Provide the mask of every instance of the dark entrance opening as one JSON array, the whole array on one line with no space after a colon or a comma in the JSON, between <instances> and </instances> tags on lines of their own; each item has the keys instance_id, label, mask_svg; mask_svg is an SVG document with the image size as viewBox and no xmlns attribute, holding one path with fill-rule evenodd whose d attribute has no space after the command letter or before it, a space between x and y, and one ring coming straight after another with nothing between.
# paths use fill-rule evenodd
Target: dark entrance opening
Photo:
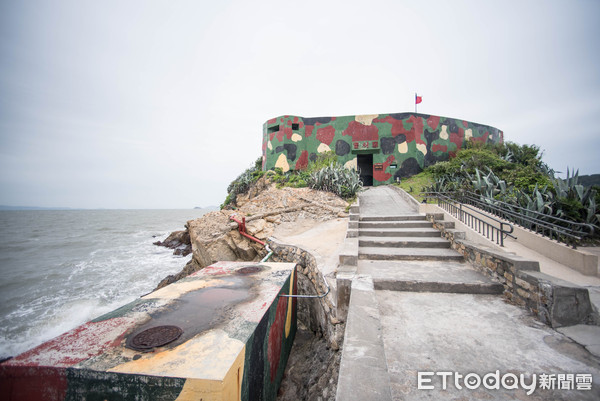
<instances>
[{"instance_id":1,"label":"dark entrance opening","mask_svg":"<svg viewBox=\"0 0 600 401\"><path fill-rule=\"evenodd\" d=\"M364 186L373 186L373 154L357 154L357 165L360 176Z\"/></svg>"}]
</instances>

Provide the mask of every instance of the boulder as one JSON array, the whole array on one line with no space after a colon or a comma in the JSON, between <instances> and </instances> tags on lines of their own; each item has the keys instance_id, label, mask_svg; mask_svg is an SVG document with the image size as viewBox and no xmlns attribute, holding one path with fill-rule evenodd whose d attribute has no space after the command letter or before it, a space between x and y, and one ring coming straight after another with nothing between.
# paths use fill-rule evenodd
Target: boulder
<instances>
[{"instance_id":1,"label":"boulder","mask_svg":"<svg viewBox=\"0 0 600 401\"><path fill-rule=\"evenodd\" d=\"M306 218L322 221L332 219L344 214L348 203L331 193L305 188L278 188L265 176L256 182L246 194L237 196L238 210L223 210L210 212L197 219L188 221L186 225L187 230L172 233L160 245L172 247L180 254L193 253L191 265L183 271L196 271L218 261L256 261L266 254L263 246L241 235L238 231L237 224L229 219L234 214L239 221L246 216L246 231L261 241L273 235L276 226L284 222L293 222ZM178 279L179 274L163 280L167 282Z\"/></svg>"}]
</instances>

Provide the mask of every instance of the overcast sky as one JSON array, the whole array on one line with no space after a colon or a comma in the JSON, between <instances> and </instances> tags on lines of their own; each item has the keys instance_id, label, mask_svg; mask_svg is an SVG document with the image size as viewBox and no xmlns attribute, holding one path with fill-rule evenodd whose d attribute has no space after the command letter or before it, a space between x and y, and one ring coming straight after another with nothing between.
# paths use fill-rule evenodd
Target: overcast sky
<instances>
[{"instance_id":1,"label":"overcast sky","mask_svg":"<svg viewBox=\"0 0 600 401\"><path fill-rule=\"evenodd\" d=\"M424 96L418 112L465 119L503 129L507 141L538 145L545 151L545 159L553 169L579 168L581 174L600 173L600 1L325 1L55 1L27 1L9 0L0 2L0 204L97 208L184 208L221 204L229 182L261 155L262 123L273 117L288 114L312 117L414 111L414 93Z\"/></svg>"}]
</instances>

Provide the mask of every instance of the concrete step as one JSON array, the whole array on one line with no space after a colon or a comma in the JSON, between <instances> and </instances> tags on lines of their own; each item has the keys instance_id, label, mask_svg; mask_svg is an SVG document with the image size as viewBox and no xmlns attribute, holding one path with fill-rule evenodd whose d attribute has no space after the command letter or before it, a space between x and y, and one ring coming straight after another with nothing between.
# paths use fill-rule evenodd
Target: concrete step
<instances>
[{"instance_id":1,"label":"concrete step","mask_svg":"<svg viewBox=\"0 0 600 401\"><path fill-rule=\"evenodd\" d=\"M367 276L357 276L353 280L346 326L339 371L336 395L336 401L362 401L367 400L392 401L389 375L384 346L379 308L372 280Z\"/></svg>"},{"instance_id":2,"label":"concrete step","mask_svg":"<svg viewBox=\"0 0 600 401\"><path fill-rule=\"evenodd\" d=\"M398 215L396 216L361 216L359 221L405 221L409 220L414 221L426 221L426 215Z\"/></svg>"},{"instance_id":3,"label":"concrete step","mask_svg":"<svg viewBox=\"0 0 600 401\"><path fill-rule=\"evenodd\" d=\"M393 221L389 222L383 221L382 222L376 221L366 221L368 222L360 221L359 224L359 229L366 228L431 228L433 223L426 221L408 221Z\"/></svg>"},{"instance_id":4,"label":"concrete step","mask_svg":"<svg viewBox=\"0 0 600 401\"><path fill-rule=\"evenodd\" d=\"M441 237L441 234L439 230L432 228L390 228L368 229L359 229L359 236L372 237Z\"/></svg>"},{"instance_id":5,"label":"concrete step","mask_svg":"<svg viewBox=\"0 0 600 401\"><path fill-rule=\"evenodd\" d=\"M454 250L450 249L424 248L392 248L370 247L359 247L359 251L358 260L433 260L456 261L463 261L464 257Z\"/></svg>"},{"instance_id":6,"label":"concrete step","mask_svg":"<svg viewBox=\"0 0 600 401\"><path fill-rule=\"evenodd\" d=\"M506 372L513 372L518 377L521 373L527 381L533 372L586 372L595 377L599 374L598 364L588 352L578 347L565 337L538 321L526 309L506 303L502 297L494 295L454 294L438 293L434 295L427 293L388 291L375 291L378 305L380 322L392 396L393 400L512 400L516 399L559 400L598 400L600 392L594 379L591 391L561 390L558 385L549 390L540 388L539 373L537 385L532 387L530 397L525 397L525 387L519 385L517 389L508 389L501 385L496 389L488 389L482 384L470 391L462 382L467 372L476 372L481 379L484 374L499 371L499 376L504 380ZM452 371L447 379L447 387L442 384L442 378L434 373L427 377L431 378L432 390L419 389L418 372L437 372ZM461 387L454 386L458 377L455 372L459 372ZM354 348L355 353L361 355L362 348Z\"/></svg>"},{"instance_id":7,"label":"concrete step","mask_svg":"<svg viewBox=\"0 0 600 401\"><path fill-rule=\"evenodd\" d=\"M379 237L359 236L359 246L364 247L385 247L400 248L404 247L415 248L450 248L451 245L449 241L444 238L438 237Z\"/></svg>"},{"instance_id":8,"label":"concrete step","mask_svg":"<svg viewBox=\"0 0 600 401\"><path fill-rule=\"evenodd\" d=\"M464 262L442 261L381 261L361 260L358 264L358 273L372 276L375 290L385 290L419 292L434 292L466 294L503 294L503 286L476 270L470 265Z\"/></svg>"}]
</instances>

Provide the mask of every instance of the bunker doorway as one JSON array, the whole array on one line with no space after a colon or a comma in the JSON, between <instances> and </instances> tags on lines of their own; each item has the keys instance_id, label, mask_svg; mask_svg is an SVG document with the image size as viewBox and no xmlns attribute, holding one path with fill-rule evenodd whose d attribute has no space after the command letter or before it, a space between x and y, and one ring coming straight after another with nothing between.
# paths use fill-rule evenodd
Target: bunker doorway
<instances>
[{"instance_id":1,"label":"bunker doorway","mask_svg":"<svg viewBox=\"0 0 600 401\"><path fill-rule=\"evenodd\" d=\"M373 154L357 154L357 163L359 174L364 186L373 186Z\"/></svg>"}]
</instances>

